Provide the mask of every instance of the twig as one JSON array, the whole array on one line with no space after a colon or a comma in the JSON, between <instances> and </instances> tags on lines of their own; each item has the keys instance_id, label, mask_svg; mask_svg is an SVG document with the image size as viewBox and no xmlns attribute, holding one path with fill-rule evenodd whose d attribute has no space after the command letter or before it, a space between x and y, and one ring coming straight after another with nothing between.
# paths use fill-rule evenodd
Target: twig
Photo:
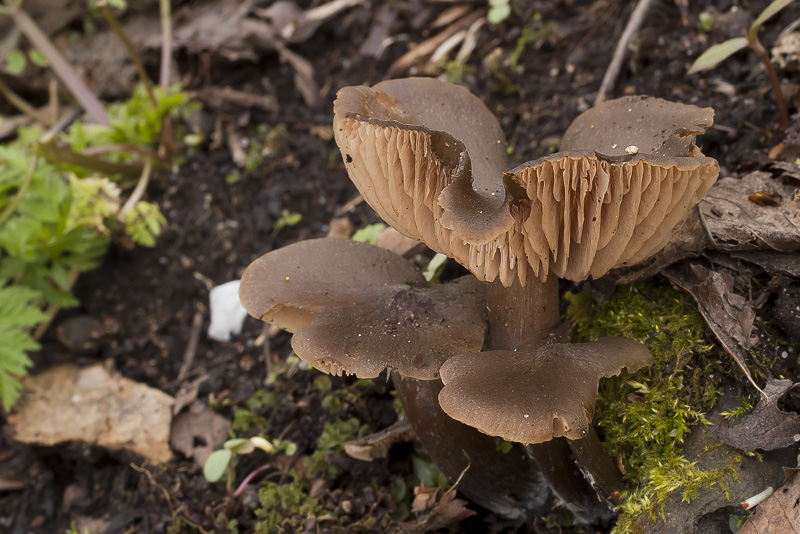
<instances>
[{"instance_id":1,"label":"twig","mask_svg":"<svg viewBox=\"0 0 800 534\"><path fill-rule=\"evenodd\" d=\"M138 182L134 190L126 202L117 214L117 219L124 224L126 213L136 205L144 194L149 183L152 172L152 158L145 158L144 162L144 166Z\"/></svg>"},{"instance_id":2,"label":"twig","mask_svg":"<svg viewBox=\"0 0 800 534\"><path fill-rule=\"evenodd\" d=\"M135 66L140 79L144 85L148 94L150 101L156 109L158 104L154 93L152 83L145 70L139 55L106 2L100 2L99 5L102 13L114 32L122 42Z\"/></svg>"},{"instance_id":3,"label":"twig","mask_svg":"<svg viewBox=\"0 0 800 534\"><path fill-rule=\"evenodd\" d=\"M185 351L182 364L177 377L178 382L183 381L191 368L195 357L203 324L204 312L206 308L202 305L198 305L192 322L192 326L187 347Z\"/></svg>"},{"instance_id":4,"label":"twig","mask_svg":"<svg viewBox=\"0 0 800 534\"><path fill-rule=\"evenodd\" d=\"M103 105L75 72L71 66L30 16L17 5L0 9L0 13L7 14L27 38L48 60L54 72L67 87L72 95L80 104L94 121L106 127L109 123L109 117Z\"/></svg>"},{"instance_id":5,"label":"twig","mask_svg":"<svg viewBox=\"0 0 800 534\"><path fill-rule=\"evenodd\" d=\"M167 503L169 509L172 514L174 511L169 492L168 493L167 489L156 481L151 472L143 467L138 466L134 463L129 463L130 467L146 476L151 484L155 487L159 489L163 494Z\"/></svg>"},{"instance_id":6,"label":"twig","mask_svg":"<svg viewBox=\"0 0 800 534\"><path fill-rule=\"evenodd\" d=\"M0 214L0 228L11 216L16 210L32 181L38 166L39 154L34 154L31 164L22 184L19 188L15 196Z\"/></svg>"},{"instance_id":7,"label":"twig","mask_svg":"<svg viewBox=\"0 0 800 534\"><path fill-rule=\"evenodd\" d=\"M5 97L8 102L20 111L34 120L47 126L51 126L54 122L46 114L36 109L27 102L21 97L15 93L0 79L0 94Z\"/></svg>"},{"instance_id":8,"label":"twig","mask_svg":"<svg viewBox=\"0 0 800 534\"><path fill-rule=\"evenodd\" d=\"M159 82L167 94L169 91L169 85L172 55L172 28L171 5L170 0L160 0L160 14L162 41L161 60Z\"/></svg>"},{"instance_id":9,"label":"twig","mask_svg":"<svg viewBox=\"0 0 800 534\"><path fill-rule=\"evenodd\" d=\"M161 161L163 163L167 163L167 160L162 157L154 150L145 146L134 145L118 143L110 144L92 147L86 149L79 153L84 156L93 157L102 154L113 152L122 152L137 153L150 158Z\"/></svg>"},{"instance_id":10,"label":"twig","mask_svg":"<svg viewBox=\"0 0 800 534\"><path fill-rule=\"evenodd\" d=\"M617 44L611 61L602 81L594 103L595 106L605 101L615 82L618 75L629 44L633 37L640 27L652 0L639 0L631 15L620 39Z\"/></svg>"}]
</instances>

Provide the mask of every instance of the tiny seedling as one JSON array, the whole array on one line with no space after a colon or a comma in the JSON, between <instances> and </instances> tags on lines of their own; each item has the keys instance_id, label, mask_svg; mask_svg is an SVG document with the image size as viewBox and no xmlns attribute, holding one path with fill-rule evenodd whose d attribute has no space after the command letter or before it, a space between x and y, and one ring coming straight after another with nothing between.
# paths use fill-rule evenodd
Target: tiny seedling
<instances>
[{"instance_id":1,"label":"tiny seedling","mask_svg":"<svg viewBox=\"0 0 800 534\"><path fill-rule=\"evenodd\" d=\"M232 488L235 477L233 461L235 455L247 455L258 449L270 454L275 454L279 452L283 452L292 457L297 451L297 447L294 442L276 439L270 441L260 436L249 438L238 438L229 440L224 443L222 449L213 452L206 460L203 472L207 481L212 483L217 482L226 476L226 488L229 495L235 498L239 496L253 478L265 470L270 468L272 464L265 464L249 473L243 480L235 491Z\"/></svg>"},{"instance_id":2,"label":"tiny seedling","mask_svg":"<svg viewBox=\"0 0 800 534\"><path fill-rule=\"evenodd\" d=\"M723 61L737 52L745 48L750 48L755 52L765 65L769 74L778 108L781 122L781 129L787 129L790 124L789 115L781 91L780 86L776 72L771 62L767 51L758 38L758 31L764 23L793 2L795 0L773 0L759 15L750 27L747 36L737 37L712 46L697 58L689 70L690 74L713 69Z\"/></svg>"}]
</instances>

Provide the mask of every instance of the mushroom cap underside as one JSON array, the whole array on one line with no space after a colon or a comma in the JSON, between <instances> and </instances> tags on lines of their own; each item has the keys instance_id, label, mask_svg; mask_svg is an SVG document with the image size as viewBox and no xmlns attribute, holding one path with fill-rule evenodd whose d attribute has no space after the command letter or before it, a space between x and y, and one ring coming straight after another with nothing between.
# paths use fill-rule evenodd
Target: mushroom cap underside
<instances>
[{"instance_id":1,"label":"mushroom cap underside","mask_svg":"<svg viewBox=\"0 0 800 534\"><path fill-rule=\"evenodd\" d=\"M440 372L444 387L439 395L440 405L448 415L487 434L501 437L506 440L528 444L545 442L557 437L580 439L586 436L593 417L597 392L600 378L617 375L624 367L631 373L652 364L653 359L648 349L634 340L618 337L610 337L584 344L549 344L513 351L492 351L454 356L443 365Z\"/></svg>"},{"instance_id":2,"label":"mushroom cap underside","mask_svg":"<svg viewBox=\"0 0 800 534\"><path fill-rule=\"evenodd\" d=\"M486 286L470 276L429 288L419 270L400 256L371 245L342 239L326 238L301 242L272 252L254 261L243 274L239 299L251 315L294 332L292 347L299 357L319 370L333 374L353 374L362 378L376 378L386 367L396 369L401 375L421 379L438 379L440 365L451 355L467 351L480 350L485 332Z\"/></svg>"},{"instance_id":3,"label":"mushroom cap underside","mask_svg":"<svg viewBox=\"0 0 800 534\"><path fill-rule=\"evenodd\" d=\"M499 151L506 148L498 125L481 101L461 88L437 80L413 78L383 82L373 88L353 87L341 89L334 107L334 129L349 175L366 200L384 220L405 235L457 260L484 281L498 278L508 287L516 276L524 284L529 266L534 275L544 280L550 273L576 281L604 275L608 270L640 262L664 247L675 227L704 196L720 172L716 160L702 156L693 139L713 121L713 110L642 97L630 97L606 102L578 117L564 137L566 151L538 159L506 172ZM498 148L498 156L490 158L473 155L476 146ZM474 112L476 123L493 125L485 135L464 117ZM417 86L429 89L423 104L413 89ZM633 139L638 143L637 151L625 151ZM480 181L475 171L477 159L482 163ZM450 124L454 113L462 122Z\"/></svg>"}]
</instances>

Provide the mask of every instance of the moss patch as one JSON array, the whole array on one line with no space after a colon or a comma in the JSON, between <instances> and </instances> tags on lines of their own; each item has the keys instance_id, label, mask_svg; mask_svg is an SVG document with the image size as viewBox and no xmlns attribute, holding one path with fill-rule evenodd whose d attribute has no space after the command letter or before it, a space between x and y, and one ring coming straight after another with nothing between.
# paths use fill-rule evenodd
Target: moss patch
<instances>
[{"instance_id":1,"label":"moss patch","mask_svg":"<svg viewBox=\"0 0 800 534\"><path fill-rule=\"evenodd\" d=\"M587 342L602 336L624 336L638 340L649 347L655 359L653 366L632 376L625 374L601 382L595 419L608 451L618 457L626 472L629 484L622 497L620 517L614 533L631 533L634 517L645 512L655 516L669 495L681 490L683 499L689 500L702 488L716 487L726 492L725 478L734 474L740 458L732 456L730 466L706 472L684 457L682 443L695 426L710 424L703 415L713 407L721 392L721 379L732 370L729 357L714 344L712 336L691 297L660 281L647 281L628 287L619 287L603 307L595 306L588 287L578 294L568 294L568 317L575 322L572 338L574 342Z\"/></svg>"}]
</instances>

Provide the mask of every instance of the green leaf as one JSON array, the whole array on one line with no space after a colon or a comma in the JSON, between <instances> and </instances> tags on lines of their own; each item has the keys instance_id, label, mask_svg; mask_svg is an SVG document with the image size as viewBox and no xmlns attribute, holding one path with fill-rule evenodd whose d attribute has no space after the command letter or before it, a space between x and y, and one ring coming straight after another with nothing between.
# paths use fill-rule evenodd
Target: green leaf
<instances>
[{"instance_id":1,"label":"green leaf","mask_svg":"<svg viewBox=\"0 0 800 534\"><path fill-rule=\"evenodd\" d=\"M688 73L691 74L715 68L720 63L735 53L749 45L748 39L744 37L738 37L713 46L708 49L695 60Z\"/></svg>"},{"instance_id":2,"label":"green leaf","mask_svg":"<svg viewBox=\"0 0 800 534\"><path fill-rule=\"evenodd\" d=\"M37 49L31 49L28 54L31 62L40 67L44 68L49 66L49 61L43 53Z\"/></svg>"},{"instance_id":3,"label":"green leaf","mask_svg":"<svg viewBox=\"0 0 800 534\"><path fill-rule=\"evenodd\" d=\"M10 51L6 57L7 69L10 74L14 75L18 75L25 70L27 63L25 56L20 50L15 49L15 50Z\"/></svg>"},{"instance_id":4,"label":"green leaf","mask_svg":"<svg viewBox=\"0 0 800 534\"><path fill-rule=\"evenodd\" d=\"M105 0L108 5L115 8L122 10L126 9L127 5L126 0Z\"/></svg>"},{"instance_id":5,"label":"green leaf","mask_svg":"<svg viewBox=\"0 0 800 534\"><path fill-rule=\"evenodd\" d=\"M386 225L382 223L378 223L369 225L355 232L351 239L360 242L366 242L374 245L376 242L378 237L386 227Z\"/></svg>"},{"instance_id":6,"label":"green leaf","mask_svg":"<svg viewBox=\"0 0 800 534\"><path fill-rule=\"evenodd\" d=\"M511 12L510 5L507 4L491 7L487 15L487 20L492 24L498 24L507 19Z\"/></svg>"},{"instance_id":7,"label":"green leaf","mask_svg":"<svg viewBox=\"0 0 800 534\"><path fill-rule=\"evenodd\" d=\"M790 4L794 2L794 0L775 0L764 9L753 23L750 28L749 34L751 39L755 40L757 33L761 26L765 22Z\"/></svg>"},{"instance_id":8,"label":"green leaf","mask_svg":"<svg viewBox=\"0 0 800 534\"><path fill-rule=\"evenodd\" d=\"M437 253L429 262L423 271L423 275L428 282L438 279L439 276L448 258L447 256L441 253Z\"/></svg>"},{"instance_id":9,"label":"green leaf","mask_svg":"<svg viewBox=\"0 0 800 534\"><path fill-rule=\"evenodd\" d=\"M207 459L203 470L204 476L208 482L216 482L220 480L225 473L233 454L230 450L222 449L213 452Z\"/></svg>"}]
</instances>

